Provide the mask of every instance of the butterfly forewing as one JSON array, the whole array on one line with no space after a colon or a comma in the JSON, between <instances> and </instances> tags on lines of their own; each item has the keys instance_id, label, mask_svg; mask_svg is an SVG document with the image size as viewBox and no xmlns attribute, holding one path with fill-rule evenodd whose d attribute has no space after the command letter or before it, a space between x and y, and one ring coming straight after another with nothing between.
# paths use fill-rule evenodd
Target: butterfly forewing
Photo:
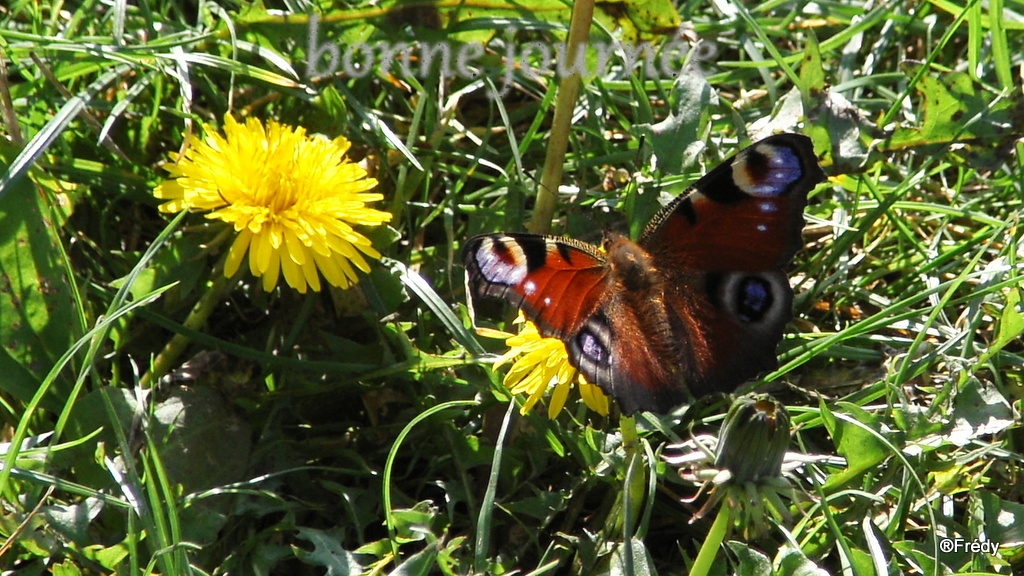
<instances>
[{"instance_id":1,"label":"butterfly forewing","mask_svg":"<svg viewBox=\"0 0 1024 576\"><path fill-rule=\"evenodd\" d=\"M703 271L720 270L773 270L783 267L800 247L807 193L825 177L815 159L810 141L807 137L795 134L783 134L764 139L742 151L715 168L691 187L691 193L680 197L658 213L647 227L640 244L658 258L674 267Z\"/></svg>"},{"instance_id":2,"label":"butterfly forewing","mask_svg":"<svg viewBox=\"0 0 1024 576\"><path fill-rule=\"evenodd\" d=\"M522 309L527 318L535 322L544 336L564 338L575 332L598 307L603 300L606 287L606 273L604 261L596 249L581 242L530 234L491 234L472 237L463 250L463 258L467 271L467 282L474 296L490 296L503 298Z\"/></svg>"}]
</instances>

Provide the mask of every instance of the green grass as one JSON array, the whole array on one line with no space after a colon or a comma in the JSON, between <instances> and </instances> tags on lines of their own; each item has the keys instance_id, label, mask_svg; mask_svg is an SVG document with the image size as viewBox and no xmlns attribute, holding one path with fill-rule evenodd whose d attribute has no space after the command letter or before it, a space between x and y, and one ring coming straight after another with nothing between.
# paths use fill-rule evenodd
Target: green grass
<instances>
[{"instance_id":1,"label":"green grass","mask_svg":"<svg viewBox=\"0 0 1024 576\"><path fill-rule=\"evenodd\" d=\"M607 30L663 46L666 31L685 21L705 44L691 54L702 71L672 78L619 71L583 78L567 134L554 125L560 79L515 68L513 86L502 98L504 49L534 42L550 46L565 38L571 13L555 0L517 4L441 2L397 9L394 2L319 9L318 45L350 46L360 42L489 43L480 79L378 69L307 77L309 19L295 4L184 5L159 1L140 4L16 2L0 14L4 137L0 147L0 366L0 537L0 570L28 574L504 574L688 573L706 540L709 565L693 573L792 574L814 567L836 574L1018 573L1024 569L1024 496L1021 491L1024 306L1021 302L1021 56L1024 52L1020 3L699 2L598 5L591 39L608 42ZM756 129L798 131L811 136L830 180L811 193L803 248L789 270L796 291L795 316L779 349L780 367L762 388L788 405L794 431L789 450L815 456L787 476L796 488L788 520L748 539L713 513L690 523L705 500L660 457L668 445L716 430L729 402L720 398L664 416L600 417L575 400L553 421L542 406L520 416L489 353L503 353L503 341L478 337L469 326L458 249L471 234L552 224L552 232L596 242L605 227L639 231L659 204L748 142ZM151 190L168 175L159 167L201 121L219 126L226 112L287 123L354 142L351 153L377 177L391 226L364 231L384 255L356 289L301 295L286 287L268 294L249 276L218 288L214 271L228 244L221 227L197 214L174 218L159 212ZM997 554L939 551L945 537L1003 543ZM170 359L175 381L149 388L142 376ZM480 302L477 322L505 328L503 308ZM154 360L177 333L189 343L182 356ZM601 186L610 166L630 174L623 188ZM681 151L695 142L707 143L697 162L686 162ZM546 165L551 141L566 136L568 149ZM652 169L652 150L663 168L674 151L679 169ZM187 319L200 301L209 317Z\"/></svg>"}]
</instances>

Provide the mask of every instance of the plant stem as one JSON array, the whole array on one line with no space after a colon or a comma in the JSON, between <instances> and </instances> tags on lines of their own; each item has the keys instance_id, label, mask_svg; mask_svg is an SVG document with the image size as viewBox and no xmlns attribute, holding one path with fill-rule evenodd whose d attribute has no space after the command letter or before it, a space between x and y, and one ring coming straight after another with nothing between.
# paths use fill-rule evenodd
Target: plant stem
<instances>
[{"instance_id":1,"label":"plant stem","mask_svg":"<svg viewBox=\"0 0 1024 576\"><path fill-rule=\"evenodd\" d=\"M645 483L643 461L635 420L632 416L622 416L620 420L620 429L623 440L623 447L626 454L625 462L626 466L622 496L622 512L623 546L625 547L624 562L625 574L634 574L634 552L633 548L634 526L641 510L645 493L644 489Z\"/></svg>"},{"instance_id":2,"label":"plant stem","mask_svg":"<svg viewBox=\"0 0 1024 576\"><path fill-rule=\"evenodd\" d=\"M707 536L698 553L690 572L690 576L707 576L717 554L718 549L724 540L728 527L731 516L729 507L726 505L720 505L718 514Z\"/></svg>"},{"instance_id":3,"label":"plant stem","mask_svg":"<svg viewBox=\"0 0 1024 576\"><path fill-rule=\"evenodd\" d=\"M529 232L543 234L549 231L552 217L557 203L557 191L562 179L562 173L571 125L572 114L578 97L581 81L581 76L572 64L576 62L578 52L586 49L594 12L595 0L580 0L574 4L566 48L565 60L569 69L574 71L560 79L545 161L535 207L529 227Z\"/></svg>"},{"instance_id":4,"label":"plant stem","mask_svg":"<svg viewBox=\"0 0 1024 576\"><path fill-rule=\"evenodd\" d=\"M222 265L218 265L213 272L213 279L206 291L195 305L183 324L187 328L198 331L204 327L209 317L225 295L235 283L222 274ZM140 386L145 389L150 387L173 366L175 362L184 351L190 342L189 337L179 333L174 335L157 356L153 360L150 371L144 374L140 381Z\"/></svg>"}]
</instances>

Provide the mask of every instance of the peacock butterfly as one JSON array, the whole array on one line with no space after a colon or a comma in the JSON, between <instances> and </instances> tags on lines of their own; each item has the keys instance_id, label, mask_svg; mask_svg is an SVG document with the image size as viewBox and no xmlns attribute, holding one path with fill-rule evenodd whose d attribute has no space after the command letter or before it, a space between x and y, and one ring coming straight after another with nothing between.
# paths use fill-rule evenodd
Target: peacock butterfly
<instances>
[{"instance_id":1,"label":"peacock butterfly","mask_svg":"<svg viewBox=\"0 0 1024 576\"><path fill-rule=\"evenodd\" d=\"M803 213L809 191L826 178L815 157L810 139L798 134L780 134L760 140L713 169L683 194L657 213L636 243L619 234L606 233L601 248L572 239L520 233L478 235L466 242L462 255L467 271L467 289L474 296L500 297L521 308L543 336L559 338L566 346L572 366L618 401L625 415L641 410L666 412L687 400L687 394L697 397L716 392L730 392L747 380L778 366L775 349L792 314L793 292L784 269L801 245Z\"/></svg>"}]
</instances>

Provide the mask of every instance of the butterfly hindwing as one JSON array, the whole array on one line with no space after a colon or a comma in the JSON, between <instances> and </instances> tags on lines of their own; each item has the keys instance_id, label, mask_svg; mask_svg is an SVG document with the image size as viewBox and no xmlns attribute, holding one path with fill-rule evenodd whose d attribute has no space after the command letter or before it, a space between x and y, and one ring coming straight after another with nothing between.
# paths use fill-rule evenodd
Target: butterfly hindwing
<instances>
[{"instance_id":1,"label":"butterfly hindwing","mask_svg":"<svg viewBox=\"0 0 1024 576\"><path fill-rule=\"evenodd\" d=\"M686 390L681 379L677 359L680 353L678 342L674 339L662 299L648 291L630 291L614 285L608 292L608 297L597 310L566 342L570 358L589 382L595 383L617 400L624 413L631 414L639 410L655 410L666 412L686 399ZM609 274L609 281L617 283L617 273ZM613 247L610 254L615 255L618 249Z\"/></svg>"}]
</instances>

